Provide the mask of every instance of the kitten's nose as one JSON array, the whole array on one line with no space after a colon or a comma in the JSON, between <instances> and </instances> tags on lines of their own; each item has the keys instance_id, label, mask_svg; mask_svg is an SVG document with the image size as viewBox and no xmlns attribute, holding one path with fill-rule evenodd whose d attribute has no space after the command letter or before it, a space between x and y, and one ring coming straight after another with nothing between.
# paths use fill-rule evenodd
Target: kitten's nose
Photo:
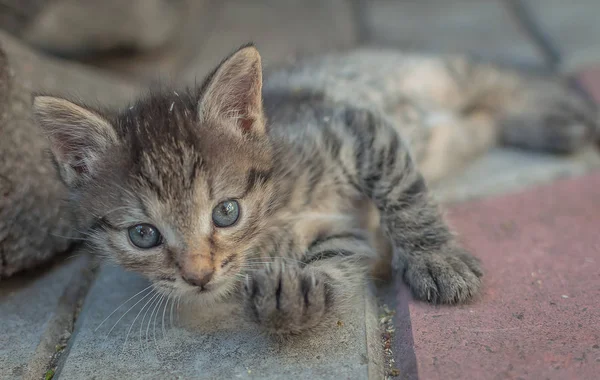
<instances>
[{"instance_id":1,"label":"kitten's nose","mask_svg":"<svg viewBox=\"0 0 600 380\"><path fill-rule=\"evenodd\" d=\"M195 273L183 273L182 277L185 281L191 285L196 286L203 288L209 283L213 275L213 269L208 269Z\"/></svg>"}]
</instances>

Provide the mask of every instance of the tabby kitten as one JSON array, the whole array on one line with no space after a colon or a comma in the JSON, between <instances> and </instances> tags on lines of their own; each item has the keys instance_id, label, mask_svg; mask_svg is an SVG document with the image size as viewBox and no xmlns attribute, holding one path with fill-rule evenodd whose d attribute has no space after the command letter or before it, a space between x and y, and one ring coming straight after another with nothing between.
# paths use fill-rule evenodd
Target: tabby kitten
<instances>
[{"instance_id":1,"label":"tabby kitten","mask_svg":"<svg viewBox=\"0 0 600 380\"><path fill-rule=\"evenodd\" d=\"M480 292L482 271L478 260L459 246L429 195L426 184L401 137L402 128L373 107L331 99L327 92L278 87L275 79L271 90L263 94L261 59L257 50L249 44L225 59L200 87L184 92L172 91L152 94L118 114L105 113L57 97L37 96L33 103L38 123L49 137L60 175L71 191L71 200L85 210L78 223L89 226L90 242L98 253L107 255L126 268L147 276L162 293L183 295L209 304L241 293L247 316L272 334L298 333L310 329L352 304L353 295L360 294L368 277L389 275L392 248L396 252L400 273L416 298L441 305L468 301Z\"/></svg>"}]
</instances>

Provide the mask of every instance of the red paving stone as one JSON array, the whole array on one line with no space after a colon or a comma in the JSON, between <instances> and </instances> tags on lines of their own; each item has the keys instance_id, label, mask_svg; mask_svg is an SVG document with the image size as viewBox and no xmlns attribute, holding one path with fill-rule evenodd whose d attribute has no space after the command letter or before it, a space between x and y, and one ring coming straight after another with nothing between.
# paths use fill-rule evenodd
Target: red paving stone
<instances>
[{"instance_id":1,"label":"red paving stone","mask_svg":"<svg viewBox=\"0 0 600 380\"><path fill-rule=\"evenodd\" d=\"M401 364L406 378L415 360L419 379L597 379L600 372L600 171L581 178L563 181L517 194L459 205L449 210L449 217L465 244L481 258L486 270L483 298L468 307L434 307L408 300L404 291L399 294L398 316L400 320L410 316L410 321L400 323L398 333L400 356L408 362ZM412 338L415 350L409 353Z\"/></svg>"}]
</instances>

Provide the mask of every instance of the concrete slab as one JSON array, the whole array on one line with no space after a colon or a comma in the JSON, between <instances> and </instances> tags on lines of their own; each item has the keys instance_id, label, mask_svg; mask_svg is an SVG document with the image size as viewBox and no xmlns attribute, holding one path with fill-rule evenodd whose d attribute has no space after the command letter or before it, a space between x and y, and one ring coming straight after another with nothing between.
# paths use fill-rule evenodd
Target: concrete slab
<instances>
[{"instance_id":1,"label":"concrete slab","mask_svg":"<svg viewBox=\"0 0 600 380\"><path fill-rule=\"evenodd\" d=\"M475 53L487 58L509 59L518 63L536 65L544 62L535 47L517 28L506 9L500 1L441 0L405 1L378 0L367 2L366 9L366 26L370 41L379 44L398 46L404 49L429 50L437 52L460 52Z\"/></svg>"},{"instance_id":2,"label":"concrete slab","mask_svg":"<svg viewBox=\"0 0 600 380\"><path fill-rule=\"evenodd\" d=\"M142 378L146 379L187 378L219 379L244 378L276 379L285 378L310 379L354 379L381 378L381 362L370 362L369 357L380 361L381 353L369 352L378 348L378 334L368 339L377 344L367 345L368 336L365 326L365 319L373 331L378 325L371 321L376 314L371 303L342 318L339 324L335 321L322 333L305 335L286 342L276 341L260 334L254 326L249 326L240 320L238 308L233 303L203 310L197 306L180 304L176 301L155 298L146 309L142 308L153 296L144 297L149 291L140 293L111 316L111 312L133 295L146 288L148 283L136 275L124 272L120 268L105 266L87 297L62 365L57 369L58 379L89 378Z\"/></svg>"},{"instance_id":3,"label":"concrete slab","mask_svg":"<svg viewBox=\"0 0 600 380\"><path fill-rule=\"evenodd\" d=\"M397 310L399 358L405 378L448 379L482 378L497 379L531 378L538 379L595 379L600 369L600 240L599 202L600 172L596 171L588 176L558 182L517 194L459 205L450 210L449 217L467 246L481 258L486 269L484 294L481 299L470 305L459 307L434 307L411 301L402 285L397 297Z\"/></svg>"},{"instance_id":4,"label":"concrete slab","mask_svg":"<svg viewBox=\"0 0 600 380\"><path fill-rule=\"evenodd\" d=\"M61 298L69 284L76 286L70 280L75 277L88 265L88 261L82 257L70 258L64 262L39 271L26 273L7 280L3 280L0 284L0 352L0 378L5 379L22 378L26 375L37 371L36 378L42 377L45 369L51 358L47 355L38 358L37 351L44 352L51 354L56 350L52 341L43 342L51 346L51 352L45 351L46 347L39 347L46 336L56 338L55 345L61 336L70 333L67 323L63 326L53 323L59 309ZM39 359L35 364L31 361L35 359Z\"/></svg>"},{"instance_id":5,"label":"concrete slab","mask_svg":"<svg viewBox=\"0 0 600 380\"><path fill-rule=\"evenodd\" d=\"M558 178L580 175L600 166L600 154L593 145L587 149L571 156L559 156L537 153L505 148L498 148L483 156L471 164L462 172L454 177L441 181L433 189L438 199L445 203L452 203L518 191L536 184L553 181Z\"/></svg>"}]
</instances>

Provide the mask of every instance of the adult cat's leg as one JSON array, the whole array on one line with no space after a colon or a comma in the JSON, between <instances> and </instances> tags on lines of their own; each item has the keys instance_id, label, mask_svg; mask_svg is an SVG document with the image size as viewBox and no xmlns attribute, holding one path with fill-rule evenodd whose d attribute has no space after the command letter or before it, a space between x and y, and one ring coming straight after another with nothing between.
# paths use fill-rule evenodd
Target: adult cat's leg
<instances>
[{"instance_id":1,"label":"adult cat's leg","mask_svg":"<svg viewBox=\"0 0 600 380\"><path fill-rule=\"evenodd\" d=\"M600 139L600 122L597 109L569 87L561 78L535 75L459 56L423 57L408 58L405 63L406 71L390 78L398 83L399 95L386 97L387 103L384 111L405 138L414 155L418 167L429 183L451 175L498 143L527 149L556 153L573 153L592 141Z\"/></svg>"},{"instance_id":2,"label":"adult cat's leg","mask_svg":"<svg viewBox=\"0 0 600 380\"><path fill-rule=\"evenodd\" d=\"M484 112L491 118L499 136L499 141L504 144L528 149L557 153L568 153L573 152L600 138L600 126L597 108L570 87L565 79L558 76L541 75L479 61L462 56L447 56L440 59L438 64L423 65L415 70L413 74L405 83L407 92L419 92L424 102L438 108L450 110L456 114L468 117L473 110ZM437 72L437 80L429 80L426 78L435 78Z\"/></svg>"}]
</instances>

